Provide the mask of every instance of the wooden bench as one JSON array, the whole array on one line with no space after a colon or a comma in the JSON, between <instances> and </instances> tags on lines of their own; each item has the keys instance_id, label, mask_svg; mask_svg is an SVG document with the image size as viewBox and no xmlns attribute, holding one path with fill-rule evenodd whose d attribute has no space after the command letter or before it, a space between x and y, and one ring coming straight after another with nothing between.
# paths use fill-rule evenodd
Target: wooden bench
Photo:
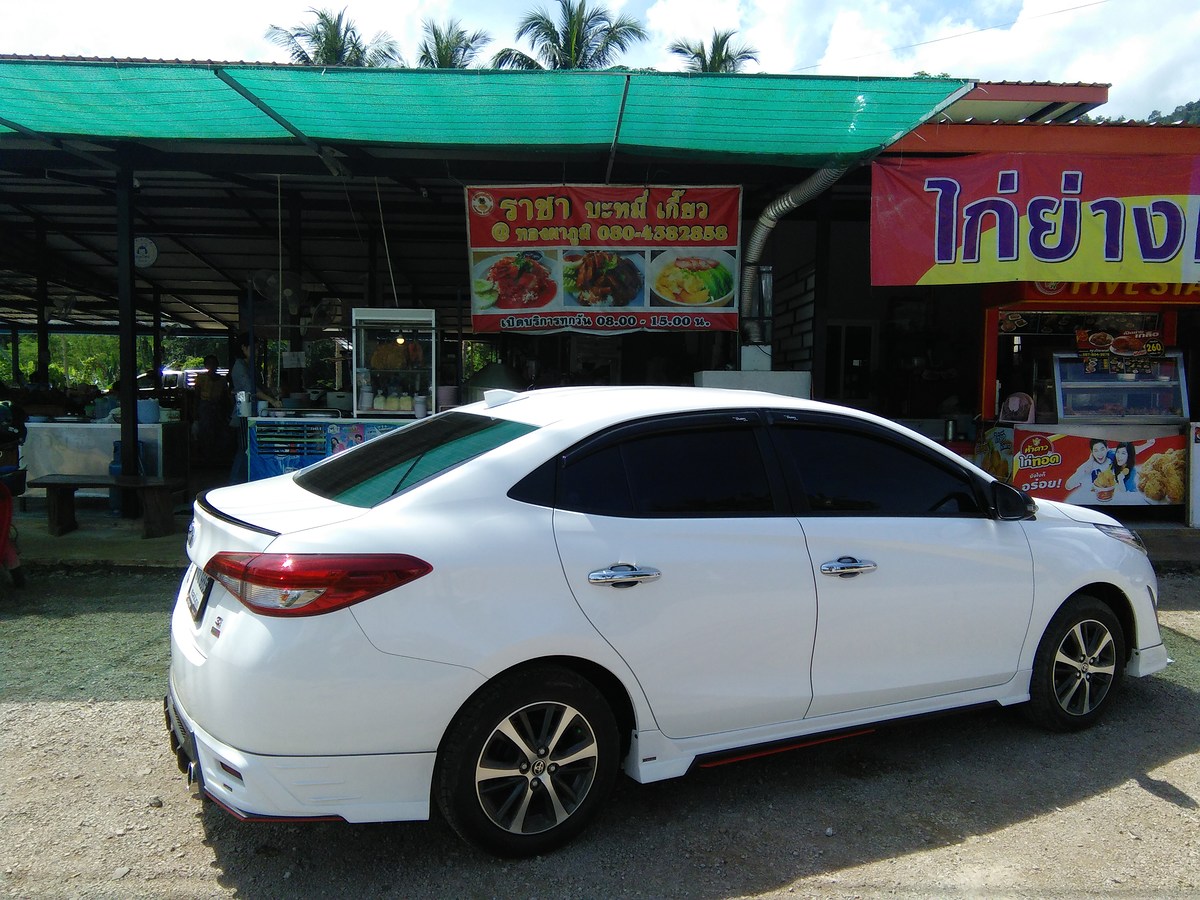
<instances>
[{"instance_id":1,"label":"wooden bench","mask_svg":"<svg viewBox=\"0 0 1200 900\"><path fill-rule=\"evenodd\" d=\"M137 490L143 518L143 537L150 538L168 535L174 532L172 494L185 488L185 479L147 476L80 475L72 474L48 474L28 481L27 486L46 490L49 535L60 536L78 528L75 512L75 491L82 488L116 488Z\"/></svg>"}]
</instances>

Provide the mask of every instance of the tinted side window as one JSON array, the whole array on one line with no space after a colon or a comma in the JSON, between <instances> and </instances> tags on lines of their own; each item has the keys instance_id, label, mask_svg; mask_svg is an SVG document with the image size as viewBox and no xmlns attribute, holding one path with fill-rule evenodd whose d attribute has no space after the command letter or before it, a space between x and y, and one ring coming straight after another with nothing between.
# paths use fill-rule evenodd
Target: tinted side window
<instances>
[{"instance_id":1,"label":"tinted side window","mask_svg":"<svg viewBox=\"0 0 1200 900\"><path fill-rule=\"evenodd\" d=\"M774 501L754 429L712 426L634 436L573 461L563 469L559 505L569 509L605 515L657 517L680 516L733 516L774 514Z\"/></svg>"},{"instance_id":2,"label":"tinted side window","mask_svg":"<svg viewBox=\"0 0 1200 900\"><path fill-rule=\"evenodd\" d=\"M619 445L609 446L575 461L565 467L562 477L559 506L567 509L607 516L632 516L636 513Z\"/></svg>"},{"instance_id":3,"label":"tinted side window","mask_svg":"<svg viewBox=\"0 0 1200 900\"><path fill-rule=\"evenodd\" d=\"M885 516L952 515L979 515L980 511L971 483L966 475L925 456L916 448L909 448L875 435L815 425L784 425L774 428L778 445L811 513L858 514Z\"/></svg>"}]
</instances>

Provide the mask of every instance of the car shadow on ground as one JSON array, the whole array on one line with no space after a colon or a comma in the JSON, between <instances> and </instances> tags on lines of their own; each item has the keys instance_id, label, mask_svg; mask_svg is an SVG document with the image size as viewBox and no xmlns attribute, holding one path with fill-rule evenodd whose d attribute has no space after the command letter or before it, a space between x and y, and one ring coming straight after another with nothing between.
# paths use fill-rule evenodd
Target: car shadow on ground
<instances>
[{"instance_id":1,"label":"car shadow on ground","mask_svg":"<svg viewBox=\"0 0 1200 900\"><path fill-rule=\"evenodd\" d=\"M1155 796L1190 811L1200 799L1148 774L1169 762L1200 750L1200 695L1194 687L1163 675L1126 682L1111 715L1098 727L1078 734L1048 734L1031 725L1015 710L990 709L897 725L864 737L697 772L680 779L642 786L622 778L603 814L577 841L556 853L527 860L496 860L468 848L441 822L368 825L240 823L208 802L201 819L224 886L251 897L287 886L315 894L348 895L389 894L408 897L541 896L681 896L709 898L750 895L784 888L797 880L961 842L1068 807L1131 781ZM1196 641L1170 632L1169 647L1194 661L1200 655Z\"/></svg>"},{"instance_id":2,"label":"car shadow on ground","mask_svg":"<svg viewBox=\"0 0 1200 900\"><path fill-rule=\"evenodd\" d=\"M1159 573L1160 585L1162 592L1160 603L1160 609L1166 611L1200 611L1200 592L1178 587L1179 584L1189 585L1193 583L1194 577L1189 574L1174 570Z\"/></svg>"}]
</instances>

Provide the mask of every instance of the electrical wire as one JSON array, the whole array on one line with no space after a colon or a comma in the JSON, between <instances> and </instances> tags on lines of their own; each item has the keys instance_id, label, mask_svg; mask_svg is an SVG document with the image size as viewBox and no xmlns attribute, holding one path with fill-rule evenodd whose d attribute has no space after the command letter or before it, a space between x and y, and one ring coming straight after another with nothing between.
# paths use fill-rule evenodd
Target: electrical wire
<instances>
[{"instance_id":1,"label":"electrical wire","mask_svg":"<svg viewBox=\"0 0 1200 900\"><path fill-rule=\"evenodd\" d=\"M793 68L791 72L801 72L819 68L825 65L850 62L921 47L999 29L1010 27L1024 21L1029 21L1105 4L1111 0L1092 0L1094 1L1072 7L1029 16L1022 19L987 26L973 30L915 43L891 48L862 55Z\"/></svg>"},{"instance_id":2,"label":"electrical wire","mask_svg":"<svg viewBox=\"0 0 1200 900\"><path fill-rule=\"evenodd\" d=\"M387 237L378 182L378 176L374 180L380 223L381 235L385 252L385 257L392 290L393 303L393 307L398 307L398 296Z\"/></svg>"}]
</instances>

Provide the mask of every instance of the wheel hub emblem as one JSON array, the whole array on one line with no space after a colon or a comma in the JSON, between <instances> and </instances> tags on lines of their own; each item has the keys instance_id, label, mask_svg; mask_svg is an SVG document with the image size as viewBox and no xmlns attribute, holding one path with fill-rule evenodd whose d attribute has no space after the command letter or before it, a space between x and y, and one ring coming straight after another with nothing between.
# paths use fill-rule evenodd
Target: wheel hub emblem
<instances>
[{"instance_id":1,"label":"wheel hub emblem","mask_svg":"<svg viewBox=\"0 0 1200 900\"><path fill-rule=\"evenodd\" d=\"M540 776L545 772L546 766L545 762L542 760L537 760L533 765L532 770L533 776Z\"/></svg>"}]
</instances>

